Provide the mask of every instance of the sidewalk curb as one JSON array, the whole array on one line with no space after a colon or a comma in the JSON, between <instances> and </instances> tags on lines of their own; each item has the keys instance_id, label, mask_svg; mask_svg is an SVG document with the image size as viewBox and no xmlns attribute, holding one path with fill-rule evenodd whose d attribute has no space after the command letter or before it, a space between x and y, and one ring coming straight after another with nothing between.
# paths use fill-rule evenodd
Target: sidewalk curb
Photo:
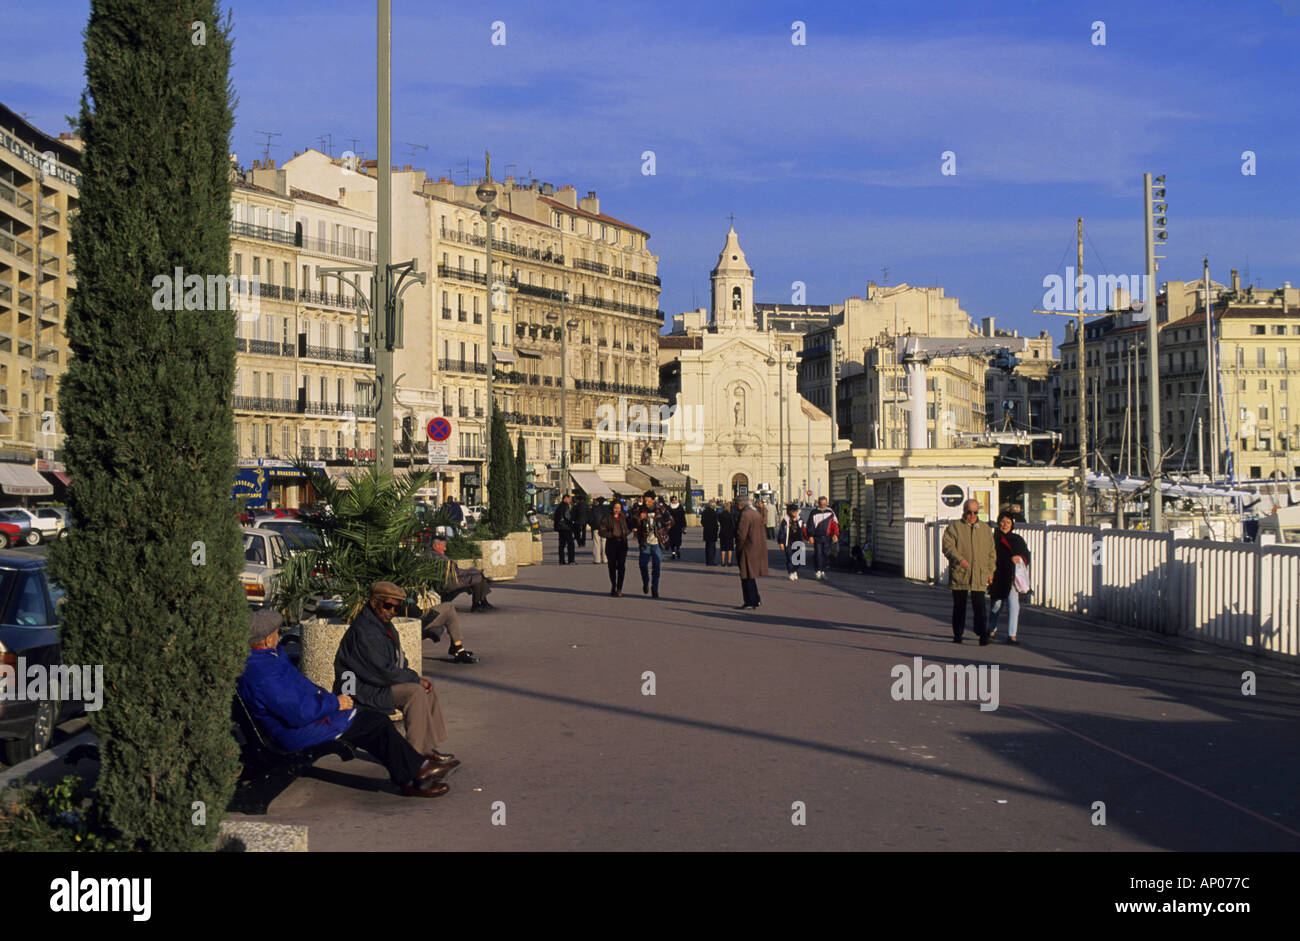
<instances>
[{"instance_id":1,"label":"sidewalk curb","mask_svg":"<svg viewBox=\"0 0 1300 941\"><path fill-rule=\"evenodd\" d=\"M0 789L19 783L25 779L32 773L58 761L62 761L64 757L76 747L83 744L92 744L96 741L92 731L86 728L62 743L0 773Z\"/></svg>"}]
</instances>

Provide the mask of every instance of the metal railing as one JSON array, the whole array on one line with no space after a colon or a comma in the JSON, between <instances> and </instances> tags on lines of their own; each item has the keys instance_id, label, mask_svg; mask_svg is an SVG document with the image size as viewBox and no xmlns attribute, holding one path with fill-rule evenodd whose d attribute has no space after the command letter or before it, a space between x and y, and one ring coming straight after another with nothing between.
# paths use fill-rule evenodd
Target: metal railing
<instances>
[{"instance_id":1,"label":"metal railing","mask_svg":"<svg viewBox=\"0 0 1300 941\"><path fill-rule=\"evenodd\" d=\"M609 266L603 263L595 262L579 258L574 258L571 260L572 268L590 271L604 274L608 274L610 270Z\"/></svg>"},{"instance_id":2,"label":"metal railing","mask_svg":"<svg viewBox=\"0 0 1300 941\"><path fill-rule=\"evenodd\" d=\"M438 359L438 367L440 371L486 375L487 371L486 364L460 359Z\"/></svg>"},{"instance_id":3,"label":"metal railing","mask_svg":"<svg viewBox=\"0 0 1300 941\"><path fill-rule=\"evenodd\" d=\"M327 239L323 240L304 236L301 241L301 247L305 250L315 253L365 261L375 261L375 252L364 246L353 243Z\"/></svg>"},{"instance_id":4,"label":"metal railing","mask_svg":"<svg viewBox=\"0 0 1300 941\"><path fill-rule=\"evenodd\" d=\"M1300 659L1300 546L1178 539L1172 534L1020 522L1014 530L1025 539L1031 557L1030 582L1033 602L1051 609L1160 633L1193 637L1215 644L1286 659ZM946 586L949 567L941 552L942 535L949 522L909 518L904 521L903 575Z\"/></svg>"},{"instance_id":5,"label":"metal railing","mask_svg":"<svg viewBox=\"0 0 1300 941\"><path fill-rule=\"evenodd\" d=\"M263 340L251 339L246 341L248 354L284 356L293 356L297 353L295 344Z\"/></svg>"},{"instance_id":6,"label":"metal railing","mask_svg":"<svg viewBox=\"0 0 1300 941\"><path fill-rule=\"evenodd\" d=\"M330 347L306 346L304 358L346 363L363 364L373 364L373 356L369 350L346 349Z\"/></svg>"},{"instance_id":7,"label":"metal railing","mask_svg":"<svg viewBox=\"0 0 1300 941\"><path fill-rule=\"evenodd\" d=\"M230 235L252 238L283 245L296 246L297 242L295 233L291 231L278 230L263 226L243 222L231 221L230 226Z\"/></svg>"},{"instance_id":8,"label":"metal railing","mask_svg":"<svg viewBox=\"0 0 1300 941\"><path fill-rule=\"evenodd\" d=\"M270 397L257 397L237 395L233 397L233 409L243 411L266 412L281 414L297 414L297 401L293 399L286 399Z\"/></svg>"}]
</instances>

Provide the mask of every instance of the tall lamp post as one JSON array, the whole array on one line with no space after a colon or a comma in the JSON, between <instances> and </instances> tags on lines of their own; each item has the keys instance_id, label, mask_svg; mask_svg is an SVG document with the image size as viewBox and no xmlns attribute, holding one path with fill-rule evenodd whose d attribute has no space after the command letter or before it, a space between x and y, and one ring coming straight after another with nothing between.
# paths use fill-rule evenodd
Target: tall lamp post
<instances>
[{"instance_id":1,"label":"tall lamp post","mask_svg":"<svg viewBox=\"0 0 1300 941\"><path fill-rule=\"evenodd\" d=\"M564 290L561 291L561 308L558 317L553 311L546 314L546 320L550 323L559 325L561 340L561 459L560 491L561 497L568 485L567 412L567 334L569 329L578 328L579 322L575 319L565 320L565 306L569 298L566 281Z\"/></svg>"},{"instance_id":2,"label":"tall lamp post","mask_svg":"<svg viewBox=\"0 0 1300 941\"><path fill-rule=\"evenodd\" d=\"M1159 407L1158 308L1156 301L1156 243L1164 245L1167 238L1166 224L1165 175L1159 175L1155 181L1149 173L1144 175L1144 218L1146 261L1144 309L1147 316L1149 417L1148 423L1149 441L1148 465L1152 488L1151 499L1151 530L1158 533L1164 530L1161 482L1163 450Z\"/></svg>"},{"instance_id":3,"label":"tall lamp post","mask_svg":"<svg viewBox=\"0 0 1300 941\"><path fill-rule=\"evenodd\" d=\"M491 179L490 154L485 154L485 181L476 188L476 197L484 204L480 212L486 223L486 266L485 285L487 289L486 327L487 343L487 358L485 444L482 479L482 494L487 495L489 468L492 453L492 426L494 405L493 384L495 366L493 326L493 308L495 296L495 286L492 279L492 270L494 223L499 214L493 204L498 192Z\"/></svg>"}]
</instances>

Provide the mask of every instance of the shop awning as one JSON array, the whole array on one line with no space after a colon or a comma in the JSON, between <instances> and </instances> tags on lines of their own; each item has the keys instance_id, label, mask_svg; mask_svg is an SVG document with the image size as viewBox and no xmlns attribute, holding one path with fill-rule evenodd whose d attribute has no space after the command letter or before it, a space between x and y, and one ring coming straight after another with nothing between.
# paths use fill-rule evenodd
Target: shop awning
<instances>
[{"instance_id":1,"label":"shop awning","mask_svg":"<svg viewBox=\"0 0 1300 941\"><path fill-rule=\"evenodd\" d=\"M603 496L607 498L612 498L613 494L606 482L595 472L570 470L569 474L574 484L589 495L593 497L598 496Z\"/></svg>"},{"instance_id":2,"label":"shop awning","mask_svg":"<svg viewBox=\"0 0 1300 941\"><path fill-rule=\"evenodd\" d=\"M494 350L493 355L495 360L501 362L512 363L516 362L517 357L513 351L509 350Z\"/></svg>"},{"instance_id":3,"label":"shop awning","mask_svg":"<svg viewBox=\"0 0 1300 941\"><path fill-rule=\"evenodd\" d=\"M646 474L656 481L657 485L675 489L685 489L688 482L686 476L668 467L652 465L639 465L633 468Z\"/></svg>"},{"instance_id":4,"label":"shop awning","mask_svg":"<svg viewBox=\"0 0 1300 941\"><path fill-rule=\"evenodd\" d=\"M11 463L0 463L0 488L7 494L15 496L44 496L53 494L53 485L44 479L38 471L31 465Z\"/></svg>"},{"instance_id":5,"label":"shop awning","mask_svg":"<svg viewBox=\"0 0 1300 941\"><path fill-rule=\"evenodd\" d=\"M599 475L607 488L615 493L626 496L641 494L646 488L621 476L615 476L615 471L607 471Z\"/></svg>"}]
</instances>

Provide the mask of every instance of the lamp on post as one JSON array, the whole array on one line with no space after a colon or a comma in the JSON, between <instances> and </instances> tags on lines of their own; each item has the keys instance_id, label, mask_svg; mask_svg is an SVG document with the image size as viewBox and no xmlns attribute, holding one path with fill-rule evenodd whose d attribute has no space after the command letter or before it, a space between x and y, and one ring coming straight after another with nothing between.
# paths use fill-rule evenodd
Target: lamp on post
<instances>
[{"instance_id":1,"label":"lamp on post","mask_svg":"<svg viewBox=\"0 0 1300 941\"><path fill-rule=\"evenodd\" d=\"M561 496L568 486L567 411L567 330L578 328L579 322L575 319L565 320L565 306L569 298L566 281L565 289L560 294L561 309L558 316L553 312L546 314L546 320L550 323L559 325L561 344L561 460L560 490Z\"/></svg>"},{"instance_id":2,"label":"lamp on post","mask_svg":"<svg viewBox=\"0 0 1300 941\"><path fill-rule=\"evenodd\" d=\"M495 364L493 326L493 309L495 297L495 286L492 279L492 253L494 233L494 222L500 213L493 205L498 192L491 179L490 154L485 154L485 181L476 188L476 197L484 204L480 212L486 223L486 266L485 285L487 289L486 327L487 343L487 360L485 430L485 449L481 485L483 494L487 494L489 468L492 452L492 426L494 405L493 384Z\"/></svg>"}]
</instances>

